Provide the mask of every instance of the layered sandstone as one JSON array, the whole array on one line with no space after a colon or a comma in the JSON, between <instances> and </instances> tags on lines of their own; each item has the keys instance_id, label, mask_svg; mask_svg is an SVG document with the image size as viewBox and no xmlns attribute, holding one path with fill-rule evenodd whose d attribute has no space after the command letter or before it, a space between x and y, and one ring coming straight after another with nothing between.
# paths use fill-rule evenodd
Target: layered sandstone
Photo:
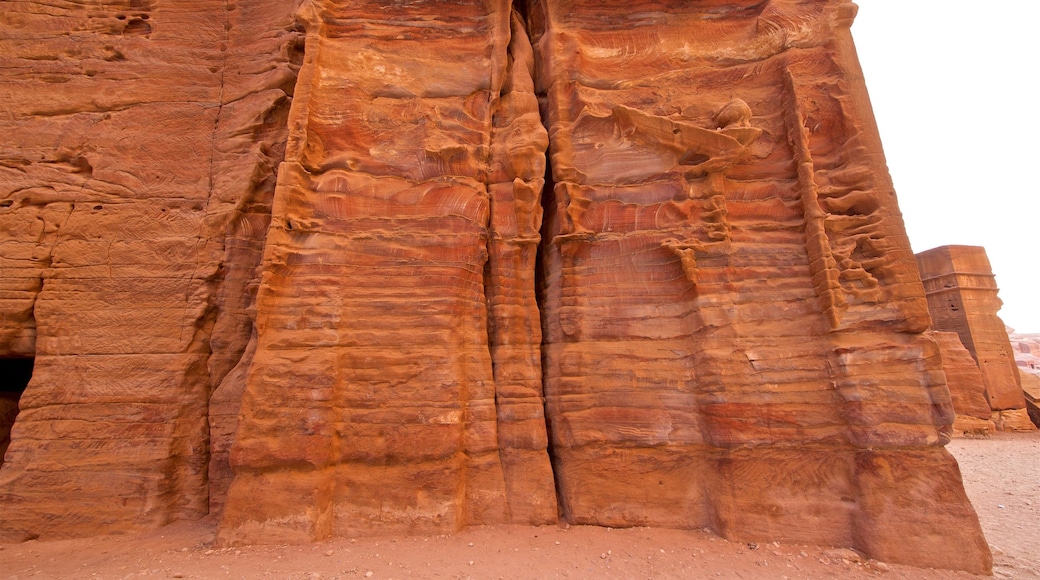
<instances>
[{"instance_id":1,"label":"layered sandstone","mask_svg":"<svg viewBox=\"0 0 1040 580\"><path fill-rule=\"evenodd\" d=\"M381 2L314 2L302 14L308 45L290 119L289 149L281 169L257 306L259 342L249 373L232 461L236 473L223 517L221 537L226 541L314 540L334 535L381 532L444 533L470 524L555 522L557 512L541 402L538 310L534 298L534 273L547 136L539 120L531 79L532 55L520 20L511 21L509 3L469 3L427 15Z\"/></svg>"},{"instance_id":2,"label":"layered sandstone","mask_svg":"<svg viewBox=\"0 0 1040 580\"><path fill-rule=\"evenodd\" d=\"M215 513L222 542L284 542L373 533L444 533L472 524L557 522L710 528L732 539L806 542L857 548L877 559L983 572L990 556L946 443L954 414L938 345L928 332L928 308L897 207L848 29L856 7L841 1L642 2L510 1L389 3L372 0L156 4L133 1L126 5L20 3L0 9L1 92L16 114L0 119L16 147L2 150L2 356L37 357L0 478L4 535L54 537L126 530Z\"/></svg>"},{"instance_id":3,"label":"layered sandstone","mask_svg":"<svg viewBox=\"0 0 1040 580\"><path fill-rule=\"evenodd\" d=\"M852 4L743 3L640 6L621 26L613 16L623 5L538 3L530 13L551 140L553 189L547 188L543 302L547 410L562 513L569 521L607 525L710 526L730 538L756 540L782 535L792 541L853 545L881 559L973 568L989 556L978 532L955 547L941 530L976 526L967 501L944 490L958 488L955 464L941 447L953 416L936 343L922 333L928 326L927 306L894 200L848 31ZM922 517L922 505L944 505L939 521Z\"/></svg>"},{"instance_id":4,"label":"layered sandstone","mask_svg":"<svg viewBox=\"0 0 1040 580\"><path fill-rule=\"evenodd\" d=\"M1024 409L1024 400L1014 356L1005 327L997 313L1002 304L997 295L998 289L984 248L973 246L943 246L916 255L935 330L955 332L976 361L982 373L988 402L993 411Z\"/></svg>"},{"instance_id":5,"label":"layered sandstone","mask_svg":"<svg viewBox=\"0 0 1040 580\"><path fill-rule=\"evenodd\" d=\"M1040 334L1019 334L1013 329L1007 328L1009 339L1012 345L1016 362L1025 399L1027 414L1034 426L1040 427Z\"/></svg>"},{"instance_id":6,"label":"layered sandstone","mask_svg":"<svg viewBox=\"0 0 1040 580\"><path fill-rule=\"evenodd\" d=\"M936 331L931 333L939 346L942 359L942 364L956 416L953 427L956 431L972 433L987 433L997 430L992 418L992 411L985 397L985 384L977 364L960 340L956 333Z\"/></svg>"},{"instance_id":7,"label":"layered sandstone","mask_svg":"<svg viewBox=\"0 0 1040 580\"><path fill-rule=\"evenodd\" d=\"M6 136L0 154L0 357L35 356L35 372L20 401L20 411L0 477L3 537L57 537L144 528L208 514L209 471L220 459L209 452L209 398L240 359L253 327L247 309L270 212L274 168L282 156L288 102L294 86L292 18L281 2L254 1L240 7L214 1L172 3L130 0L104 3L6 2L0 9L0 130Z\"/></svg>"}]
</instances>

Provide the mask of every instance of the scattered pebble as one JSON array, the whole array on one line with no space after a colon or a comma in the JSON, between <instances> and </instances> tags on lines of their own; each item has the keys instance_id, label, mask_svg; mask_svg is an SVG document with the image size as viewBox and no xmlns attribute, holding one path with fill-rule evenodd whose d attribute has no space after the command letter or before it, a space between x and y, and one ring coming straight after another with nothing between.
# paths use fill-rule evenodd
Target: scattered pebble
<instances>
[{"instance_id":1,"label":"scattered pebble","mask_svg":"<svg viewBox=\"0 0 1040 580\"><path fill-rule=\"evenodd\" d=\"M863 556L857 551L847 548L836 548L823 551L824 556L832 560L844 561L846 563L852 562L859 563L863 561Z\"/></svg>"},{"instance_id":2,"label":"scattered pebble","mask_svg":"<svg viewBox=\"0 0 1040 580\"><path fill-rule=\"evenodd\" d=\"M373 572L372 571L368 571L365 573L365 577L371 577L373 576Z\"/></svg>"},{"instance_id":3,"label":"scattered pebble","mask_svg":"<svg viewBox=\"0 0 1040 580\"><path fill-rule=\"evenodd\" d=\"M330 550L332 549L328 550L325 553L326 556L331 556L334 554L334 550Z\"/></svg>"}]
</instances>

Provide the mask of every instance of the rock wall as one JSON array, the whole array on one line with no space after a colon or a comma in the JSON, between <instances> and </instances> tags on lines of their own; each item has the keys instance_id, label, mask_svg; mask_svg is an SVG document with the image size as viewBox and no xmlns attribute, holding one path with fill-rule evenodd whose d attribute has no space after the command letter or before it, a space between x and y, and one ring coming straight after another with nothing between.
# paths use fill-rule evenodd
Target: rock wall
<instances>
[{"instance_id":1,"label":"rock wall","mask_svg":"<svg viewBox=\"0 0 1040 580\"><path fill-rule=\"evenodd\" d=\"M987 433L995 431L996 427L991 418L993 413L985 396L985 384L977 363L961 342L959 336L953 332L934 331L932 334L940 348L943 369L955 412L954 430L958 432L977 433Z\"/></svg>"},{"instance_id":2,"label":"rock wall","mask_svg":"<svg viewBox=\"0 0 1040 580\"><path fill-rule=\"evenodd\" d=\"M449 532L471 524L553 522L710 528L731 539L807 542L857 548L878 559L985 572L991 558L952 457L943 450L954 414L918 273L902 225L848 29L856 6L840 1L751 0L738 2L437 1L309 0L297 6L259 0L236 4L132 2L126 5L3 5L1 90L18 115L0 118L19 146L2 152L3 355L37 357L0 478L0 527L8 538L51 537L126 530L219 512L222 543L308 541L336 535Z\"/></svg>"},{"instance_id":3,"label":"rock wall","mask_svg":"<svg viewBox=\"0 0 1040 580\"><path fill-rule=\"evenodd\" d=\"M985 383L987 399L993 411L1024 409L1024 399L1013 352L1004 324L997 315L1001 302L997 295L998 289L984 248L972 246L943 246L916 255L927 297L934 328L941 331L956 332L979 366Z\"/></svg>"},{"instance_id":4,"label":"rock wall","mask_svg":"<svg viewBox=\"0 0 1040 580\"><path fill-rule=\"evenodd\" d=\"M269 220L274 170L284 150L287 108L294 85L292 17L283 2L254 1L239 7L222 2L165 2L128 0L120 2L4 3L0 10L0 98L5 102L0 127L6 138L0 154L0 291L0 356L35 356L35 372L24 394L0 477L1 528L5 538L57 537L146 528L208 514L209 468L220 459L209 451L209 397L239 361L250 335L251 286Z\"/></svg>"},{"instance_id":5,"label":"rock wall","mask_svg":"<svg viewBox=\"0 0 1040 580\"><path fill-rule=\"evenodd\" d=\"M555 522L557 512L541 402L538 312L534 298L534 270L546 139L531 86L531 50L519 21L511 23L509 3L429 4L430 14L380 2L313 2L303 11L307 48L290 120L289 152L281 168L257 309L260 341L247 380L240 425L232 459L236 471L220 534L225 541L313 540L335 535L382 532L443 533L470 524Z\"/></svg>"},{"instance_id":6,"label":"rock wall","mask_svg":"<svg viewBox=\"0 0 1040 580\"><path fill-rule=\"evenodd\" d=\"M987 556L979 536L954 550L937 527L925 535L909 529L924 522L916 508L886 498L915 497L923 504L945 503L943 528L974 527L971 511L963 499L943 498L931 477L943 473L956 480L953 460L940 448L953 415L935 342L920 333L928 327L927 308L893 196L848 31L852 4L753 3L668 6L666 20L647 11L620 24L612 17L623 5L573 2L537 6L531 11L555 185L547 195L543 298L546 404L563 518L573 522L606 525L708 526L733 539L752 541L782 535L792 541L854 545L881 559L972 567ZM914 475L925 464L932 472Z\"/></svg>"}]
</instances>

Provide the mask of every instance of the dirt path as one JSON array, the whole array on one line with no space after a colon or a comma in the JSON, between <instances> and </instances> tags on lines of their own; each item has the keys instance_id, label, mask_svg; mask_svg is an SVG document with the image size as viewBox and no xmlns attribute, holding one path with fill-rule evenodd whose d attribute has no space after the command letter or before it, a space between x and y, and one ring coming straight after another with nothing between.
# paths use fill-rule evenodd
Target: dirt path
<instances>
[{"instance_id":1,"label":"dirt path","mask_svg":"<svg viewBox=\"0 0 1040 580\"><path fill-rule=\"evenodd\" d=\"M1004 434L978 439L957 438L948 445L948 449L957 459L961 469L966 491L978 515L983 529L994 555L994 577L1001 577L1031 579L1040 578L1040 432L1025 434Z\"/></svg>"},{"instance_id":2,"label":"dirt path","mask_svg":"<svg viewBox=\"0 0 1040 580\"><path fill-rule=\"evenodd\" d=\"M132 578L364 579L417 578L694 578L791 579L868 578L940 580L978 578L969 574L868 562L843 561L840 554L816 547L780 544L750 545L725 541L709 533L641 528L626 529L556 526L538 528L505 526L474 528L453 536L371 538L335 541L305 546L256 546L231 549L213 548L214 521L203 521L170 526L145 535L0 545L0 577L11 580L29 578L127 579ZM948 448L960 461L967 489L994 552L996 578L1040 580L1040 433L955 440Z\"/></svg>"}]
</instances>

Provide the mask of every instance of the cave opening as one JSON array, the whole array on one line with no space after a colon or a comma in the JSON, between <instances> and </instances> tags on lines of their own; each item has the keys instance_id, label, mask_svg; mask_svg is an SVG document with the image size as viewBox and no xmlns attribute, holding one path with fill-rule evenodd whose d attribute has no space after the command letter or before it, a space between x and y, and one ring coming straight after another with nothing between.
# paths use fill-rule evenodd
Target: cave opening
<instances>
[{"instance_id":1,"label":"cave opening","mask_svg":"<svg viewBox=\"0 0 1040 580\"><path fill-rule=\"evenodd\" d=\"M3 464L5 454L11 441L11 430L19 411L19 401L32 376L35 358L0 358L0 465Z\"/></svg>"}]
</instances>

